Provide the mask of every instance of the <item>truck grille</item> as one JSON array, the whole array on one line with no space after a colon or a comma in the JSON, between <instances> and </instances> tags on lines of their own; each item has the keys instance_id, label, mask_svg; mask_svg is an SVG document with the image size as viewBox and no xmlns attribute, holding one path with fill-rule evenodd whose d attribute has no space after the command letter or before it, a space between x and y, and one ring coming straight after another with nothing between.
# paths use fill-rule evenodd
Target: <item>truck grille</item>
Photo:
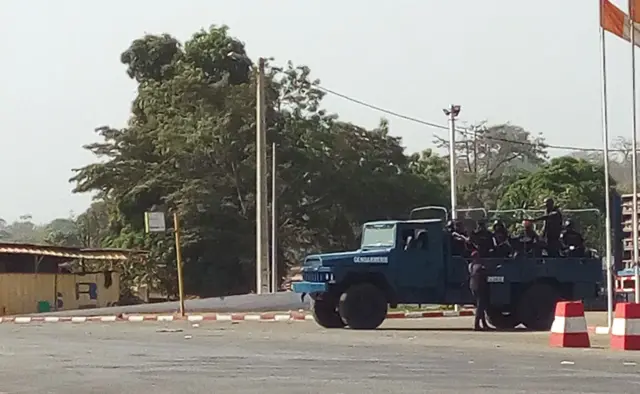
<instances>
[{"instance_id":1,"label":"truck grille","mask_svg":"<svg viewBox=\"0 0 640 394\"><path fill-rule=\"evenodd\" d=\"M332 280L333 280L333 274L331 273L310 271L312 272L303 272L302 276L304 281L315 282L326 282Z\"/></svg>"}]
</instances>

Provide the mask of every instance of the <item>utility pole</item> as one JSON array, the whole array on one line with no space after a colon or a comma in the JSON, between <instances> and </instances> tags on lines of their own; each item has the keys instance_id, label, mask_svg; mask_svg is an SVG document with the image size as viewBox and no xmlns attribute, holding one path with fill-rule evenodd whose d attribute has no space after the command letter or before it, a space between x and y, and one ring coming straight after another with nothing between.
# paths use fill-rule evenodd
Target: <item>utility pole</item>
<instances>
[{"instance_id":1,"label":"utility pole","mask_svg":"<svg viewBox=\"0 0 640 394\"><path fill-rule=\"evenodd\" d=\"M473 129L473 152L474 176L477 180L477 158L478 154L477 143L477 134L478 126L473 126L472 131Z\"/></svg>"},{"instance_id":2,"label":"utility pole","mask_svg":"<svg viewBox=\"0 0 640 394\"><path fill-rule=\"evenodd\" d=\"M269 283L268 248L269 248L268 235L268 229L267 188L266 143L266 127L265 80L264 76L265 72L265 59L260 57L258 65L256 87L257 85L256 128L256 294L261 294L268 291Z\"/></svg>"},{"instance_id":3,"label":"utility pole","mask_svg":"<svg viewBox=\"0 0 640 394\"><path fill-rule=\"evenodd\" d=\"M613 284L614 278L614 270L612 252L612 234L611 215L612 213L609 163L609 133L608 112L606 47L605 30L601 28L600 33L601 74L601 107L602 113L601 117L602 123L603 151L603 162L605 190L605 232L606 236L605 241L605 245L606 257L605 257L607 293L607 319L609 332L611 332L613 322L614 294Z\"/></svg>"},{"instance_id":4,"label":"utility pole","mask_svg":"<svg viewBox=\"0 0 640 394\"><path fill-rule=\"evenodd\" d=\"M639 226L638 219L638 165L637 161L638 157L637 146L637 130L636 79L635 56L635 48L636 44L635 39L635 25L632 19L630 23L630 31L634 33L630 36L631 54L631 70L632 76L631 80L632 92L632 184L632 202L633 206L632 210L633 242L633 250L632 255L633 261L635 285L634 294L634 303L640 303L640 280L639 237L638 230ZM632 6L635 2L629 1L630 11L633 11Z\"/></svg>"},{"instance_id":5,"label":"utility pole","mask_svg":"<svg viewBox=\"0 0 640 394\"><path fill-rule=\"evenodd\" d=\"M271 236L272 234L271 243L271 289L273 293L277 293L279 283L277 259L278 253L278 219L277 196L277 183L276 179L277 173L276 144L275 141L272 145L272 160L271 205Z\"/></svg>"},{"instance_id":6,"label":"utility pole","mask_svg":"<svg viewBox=\"0 0 640 394\"><path fill-rule=\"evenodd\" d=\"M460 114L461 106L452 104L449 108L443 109L444 113L449 117L449 146L450 184L451 206L451 220L457 220L457 190L456 173L455 169L457 160L456 159L455 134L456 130L455 125L455 119ZM454 305L454 309L457 313L459 310L459 305Z\"/></svg>"},{"instance_id":7,"label":"utility pole","mask_svg":"<svg viewBox=\"0 0 640 394\"><path fill-rule=\"evenodd\" d=\"M457 219L457 193L456 174L455 169L456 165L455 134L456 130L455 127L455 119L460 114L461 106L452 104L449 108L443 109L444 113L449 117L449 153L450 179L451 191L450 189L451 197L451 219L453 220Z\"/></svg>"},{"instance_id":8,"label":"utility pole","mask_svg":"<svg viewBox=\"0 0 640 394\"><path fill-rule=\"evenodd\" d=\"M180 314L183 318L185 315L184 285L183 274L183 265L181 249L180 227L179 222L179 217L176 211L173 215L174 233L175 241L176 259L178 283L179 297Z\"/></svg>"}]
</instances>

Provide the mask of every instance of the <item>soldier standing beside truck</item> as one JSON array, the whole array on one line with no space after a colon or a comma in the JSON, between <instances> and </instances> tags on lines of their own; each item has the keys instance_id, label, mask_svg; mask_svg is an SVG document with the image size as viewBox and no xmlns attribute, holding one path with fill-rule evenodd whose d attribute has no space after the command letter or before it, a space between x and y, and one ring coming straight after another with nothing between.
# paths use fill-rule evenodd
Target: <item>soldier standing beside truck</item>
<instances>
[{"instance_id":1,"label":"soldier standing beside truck","mask_svg":"<svg viewBox=\"0 0 640 394\"><path fill-rule=\"evenodd\" d=\"M476 308L474 324L474 331L480 331L487 330L490 328L486 320L486 312L489 299L486 268L480 259L480 255L478 251L474 250L471 255L472 259L469 268L470 277L469 284L471 292L475 300Z\"/></svg>"}]
</instances>

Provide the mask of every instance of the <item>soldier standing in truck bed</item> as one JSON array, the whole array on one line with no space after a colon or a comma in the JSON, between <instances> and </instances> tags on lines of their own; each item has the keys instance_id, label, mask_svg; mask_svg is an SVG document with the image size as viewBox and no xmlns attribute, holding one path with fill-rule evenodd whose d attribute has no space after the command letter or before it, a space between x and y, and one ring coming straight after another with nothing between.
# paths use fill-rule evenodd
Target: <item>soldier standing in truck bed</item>
<instances>
[{"instance_id":1,"label":"soldier standing in truck bed","mask_svg":"<svg viewBox=\"0 0 640 394\"><path fill-rule=\"evenodd\" d=\"M508 257L512 254L513 250L509 240L510 240L509 234L503 222L499 220L496 220L493 225L493 232L495 244L493 253L493 257L500 257L504 258Z\"/></svg>"},{"instance_id":2,"label":"soldier standing in truck bed","mask_svg":"<svg viewBox=\"0 0 640 394\"><path fill-rule=\"evenodd\" d=\"M477 227L472 233L470 237L470 241L475 247L481 257L489 257L492 253L494 249L495 245L494 235L487 227L486 220L480 219L477 223Z\"/></svg>"},{"instance_id":3,"label":"soldier standing in truck bed","mask_svg":"<svg viewBox=\"0 0 640 394\"><path fill-rule=\"evenodd\" d=\"M447 224L447 230L449 234L451 241L451 247L453 256L469 257L468 240L469 240L460 221L454 220L456 221L449 221Z\"/></svg>"},{"instance_id":4,"label":"soldier standing in truck bed","mask_svg":"<svg viewBox=\"0 0 640 394\"><path fill-rule=\"evenodd\" d=\"M546 212L545 215L539 217L533 220L536 221L544 221L544 225L542 235L546 242L546 247L548 256L553 257L558 257L562 248L560 237L563 225L563 218L560 210L556 207L553 199L548 197L545 201L545 208Z\"/></svg>"},{"instance_id":5,"label":"soldier standing in truck bed","mask_svg":"<svg viewBox=\"0 0 640 394\"><path fill-rule=\"evenodd\" d=\"M565 223L565 225L560 237L560 239L565 250L566 255L570 257L584 257L586 250L583 236L580 232L576 230L574 225L572 221L568 219Z\"/></svg>"}]
</instances>

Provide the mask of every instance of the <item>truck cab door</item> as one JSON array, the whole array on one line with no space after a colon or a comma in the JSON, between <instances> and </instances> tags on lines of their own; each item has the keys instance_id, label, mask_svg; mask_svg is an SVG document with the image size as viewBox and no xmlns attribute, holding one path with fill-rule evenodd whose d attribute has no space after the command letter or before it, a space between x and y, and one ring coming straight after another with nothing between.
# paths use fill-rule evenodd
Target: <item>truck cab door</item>
<instances>
[{"instance_id":1,"label":"truck cab door","mask_svg":"<svg viewBox=\"0 0 640 394\"><path fill-rule=\"evenodd\" d=\"M404 228L404 231L412 230L413 234L410 241L403 246L398 248L398 253L395 262L396 266L394 270L396 275L395 280L400 302L409 303L431 303L439 302L444 295L444 278L442 231L439 227L426 228L423 224L423 227Z\"/></svg>"}]
</instances>

